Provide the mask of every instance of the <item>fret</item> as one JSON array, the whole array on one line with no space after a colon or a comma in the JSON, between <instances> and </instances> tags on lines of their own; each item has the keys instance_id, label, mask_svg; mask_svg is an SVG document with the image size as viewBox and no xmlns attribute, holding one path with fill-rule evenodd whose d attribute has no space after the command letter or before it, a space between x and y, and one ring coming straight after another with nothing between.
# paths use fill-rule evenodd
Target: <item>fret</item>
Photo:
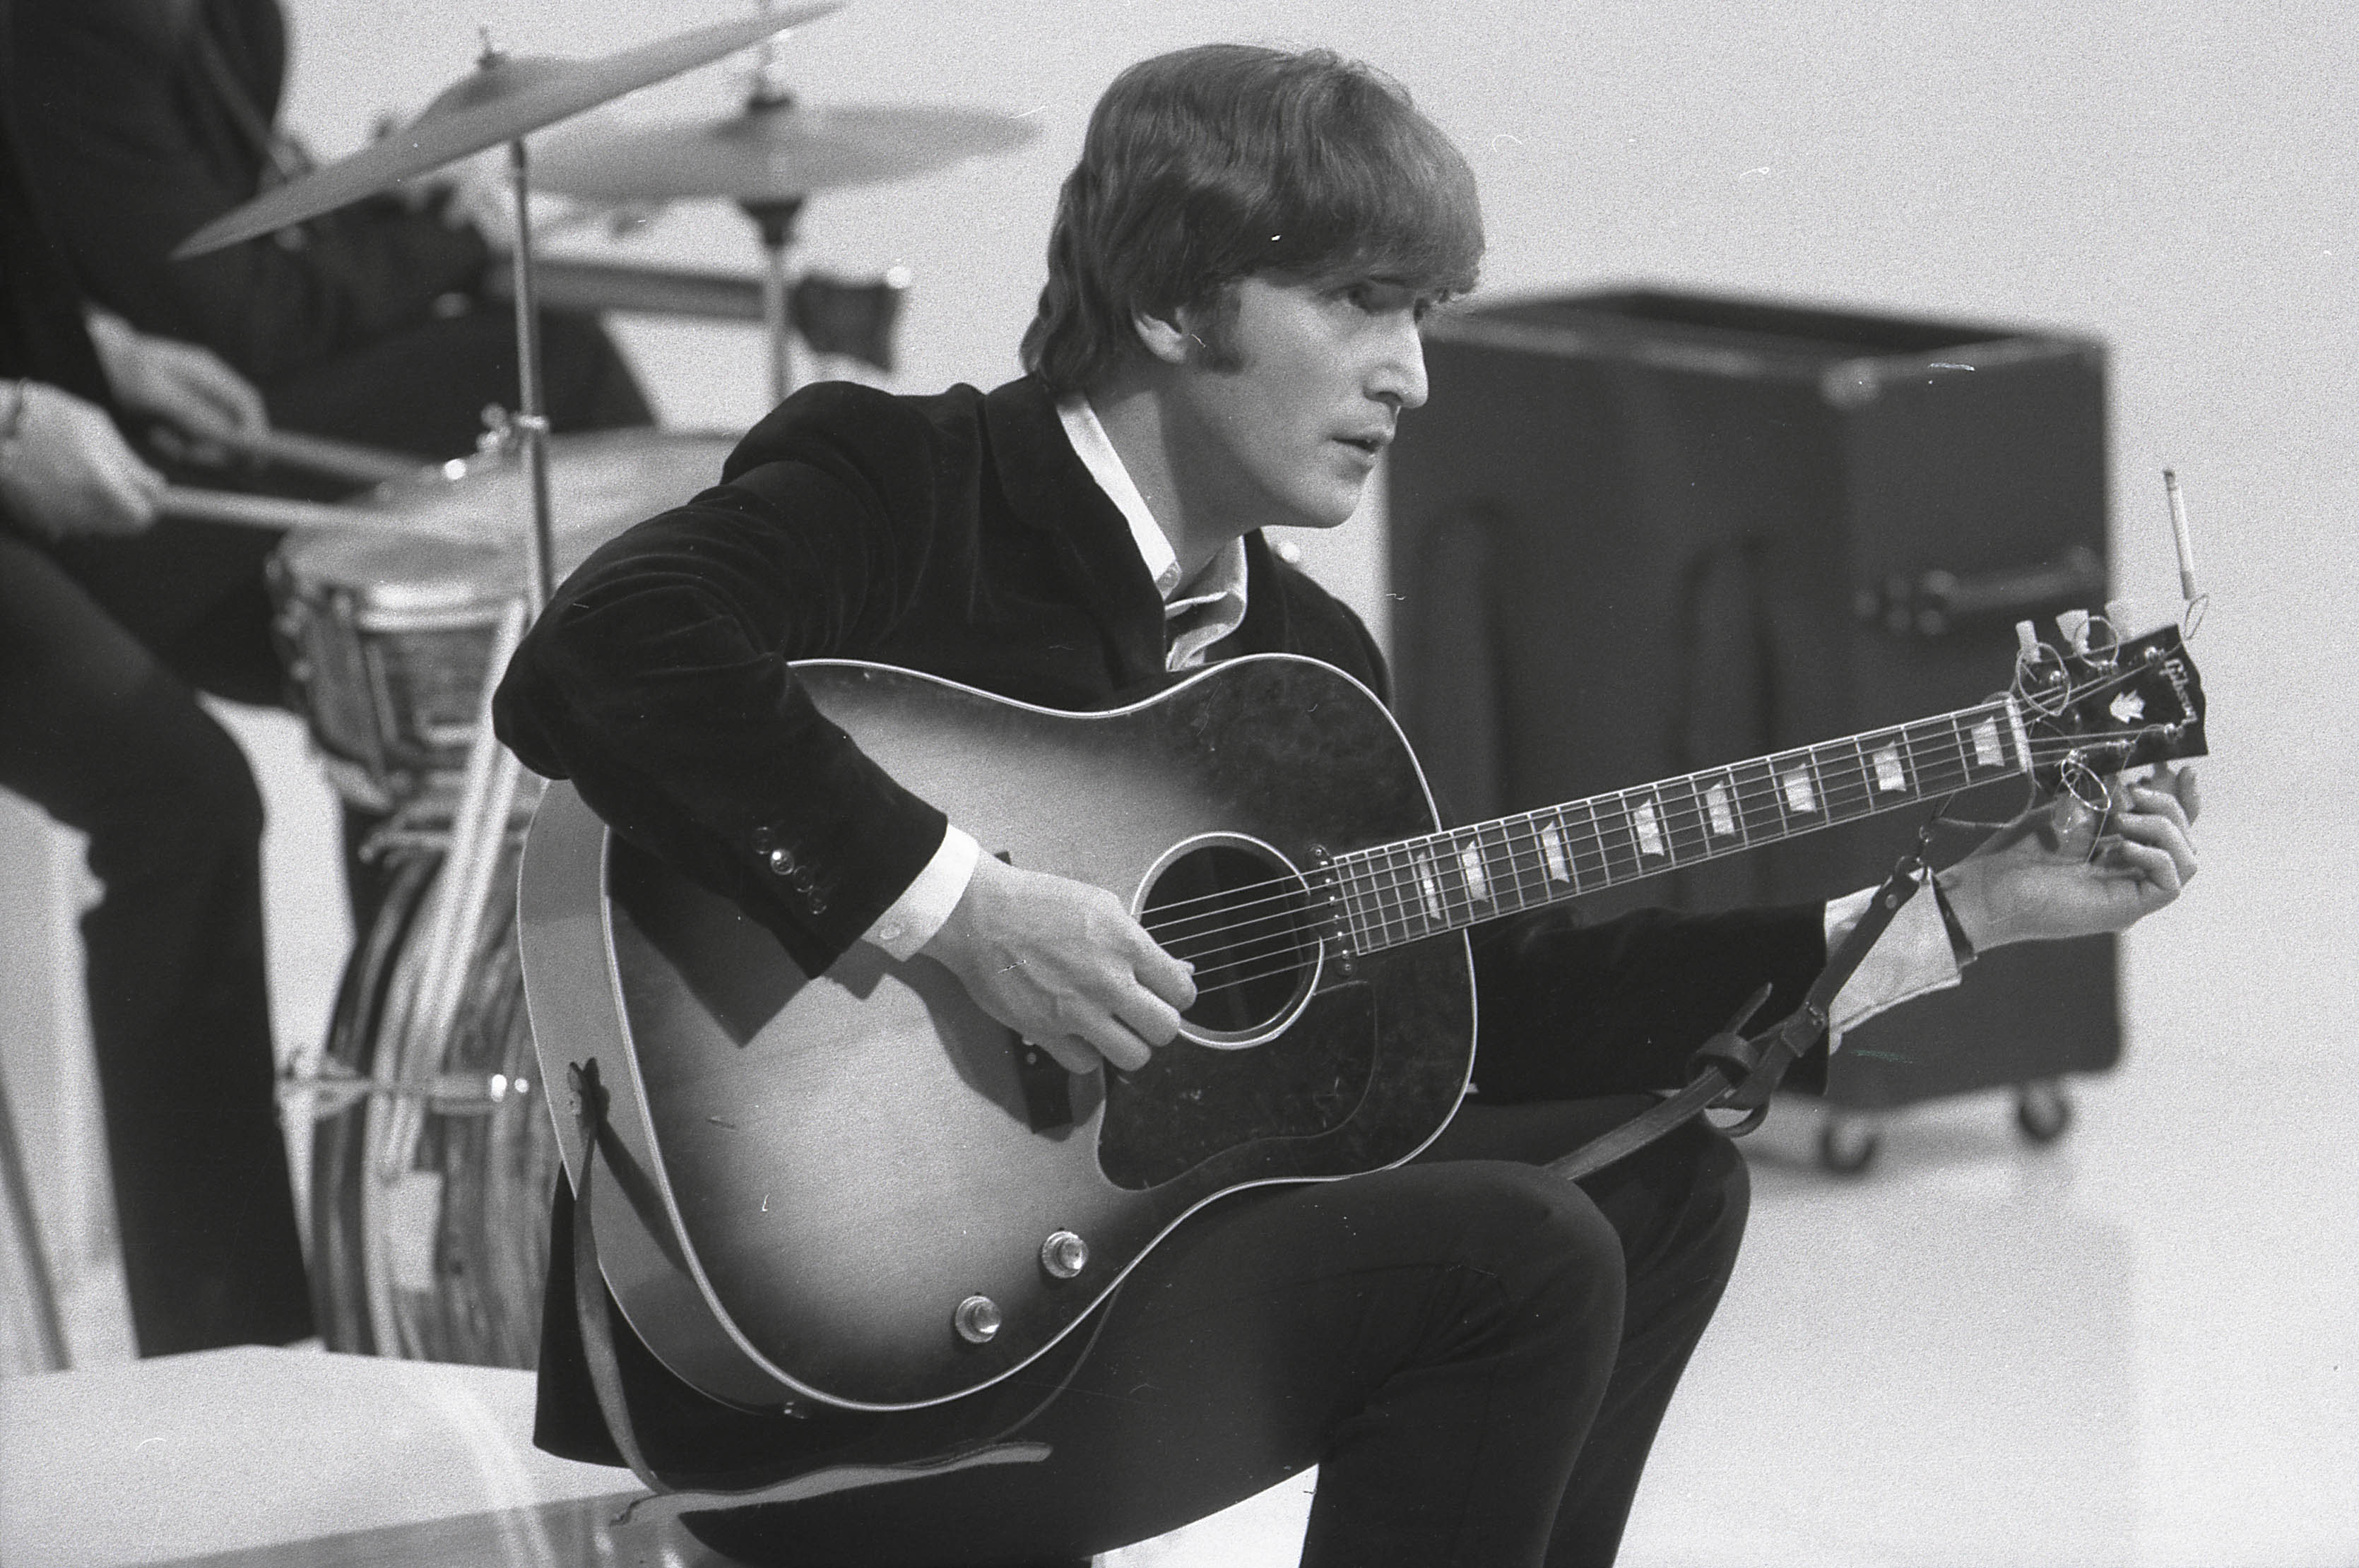
<instances>
[{"instance_id":1,"label":"fret","mask_svg":"<svg viewBox=\"0 0 2359 1568\"><path fill-rule=\"evenodd\" d=\"M1593 804L1596 843L1608 883L1631 880L1644 873L1644 867L1630 816L1630 809L1625 793L1597 797Z\"/></svg>"},{"instance_id":2,"label":"fret","mask_svg":"<svg viewBox=\"0 0 2359 1568\"><path fill-rule=\"evenodd\" d=\"M1818 750L1821 752L1821 775L1826 781L1831 821L1851 820L1872 813L1875 807L1867 786L1864 755L1855 738L1825 744Z\"/></svg>"},{"instance_id":3,"label":"fret","mask_svg":"<svg viewBox=\"0 0 2359 1568\"><path fill-rule=\"evenodd\" d=\"M1384 879L1387 895L1386 925L1388 936L1395 942L1408 942L1424 934L1419 927L1414 889L1413 868L1408 850L1402 845L1386 846L1385 853Z\"/></svg>"},{"instance_id":4,"label":"fret","mask_svg":"<svg viewBox=\"0 0 2359 1568\"><path fill-rule=\"evenodd\" d=\"M1695 774L1689 774L1658 789L1665 797L1666 810L1670 821L1673 859L1676 865L1690 864L1710 857L1714 852Z\"/></svg>"},{"instance_id":5,"label":"fret","mask_svg":"<svg viewBox=\"0 0 2359 1568\"><path fill-rule=\"evenodd\" d=\"M1530 837L1530 818L1527 816L1509 820L1505 819L1487 825L1495 850L1494 878L1502 908L1520 911L1530 907L1532 900L1527 891L1521 843Z\"/></svg>"},{"instance_id":6,"label":"fret","mask_svg":"<svg viewBox=\"0 0 2359 1568\"><path fill-rule=\"evenodd\" d=\"M1611 868L1603 846L1594 801L1576 802L1557 813L1565 827L1565 849L1575 872L1576 883L1582 891L1611 883ZM1578 817L1566 816L1567 812L1576 813Z\"/></svg>"},{"instance_id":7,"label":"fret","mask_svg":"<svg viewBox=\"0 0 2359 1568\"><path fill-rule=\"evenodd\" d=\"M1649 872L1666 869L1673 863L1670 838L1670 827L1658 787L1648 786L1625 793L1625 800L1638 796L1629 806L1633 838L1643 869Z\"/></svg>"},{"instance_id":8,"label":"fret","mask_svg":"<svg viewBox=\"0 0 2359 1568\"><path fill-rule=\"evenodd\" d=\"M1722 769L1713 773L1701 793L1704 826L1715 851L1722 852L1743 847L1749 841L1741 807L1741 796L1733 770Z\"/></svg>"},{"instance_id":9,"label":"fret","mask_svg":"<svg viewBox=\"0 0 2359 1568\"><path fill-rule=\"evenodd\" d=\"M1549 813L1548 819L1541 823L1538 836L1542 873L1549 883L1576 893L1581 891L1579 871L1563 817L1563 807Z\"/></svg>"},{"instance_id":10,"label":"fret","mask_svg":"<svg viewBox=\"0 0 2359 1568\"><path fill-rule=\"evenodd\" d=\"M1915 785L1908 758L1905 729L1895 731L1885 731L1863 738L1864 762L1874 801L1884 804L1888 796L1914 799L1921 795ZM1897 798L1888 803L1899 804Z\"/></svg>"},{"instance_id":11,"label":"fret","mask_svg":"<svg viewBox=\"0 0 2359 1568\"><path fill-rule=\"evenodd\" d=\"M1366 933L1366 945L1371 947L1387 945L1389 935L1380 885L1374 857L1370 852L1358 852L1347 858L1352 866L1349 881L1352 892L1347 894L1347 905L1356 903L1360 923Z\"/></svg>"},{"instance_id":12,"label":"fret","mask_svg":"<svg viewBox=\"0 0 2359 1568\"><path fill-rule=\"evenodd\" d=\"M1782 838L1788 829L1785 812L1768 763L1760 760L1737 764L1729 771L1734 783L1735 806L1746 845Z\"/></svg>"}]
</instances>

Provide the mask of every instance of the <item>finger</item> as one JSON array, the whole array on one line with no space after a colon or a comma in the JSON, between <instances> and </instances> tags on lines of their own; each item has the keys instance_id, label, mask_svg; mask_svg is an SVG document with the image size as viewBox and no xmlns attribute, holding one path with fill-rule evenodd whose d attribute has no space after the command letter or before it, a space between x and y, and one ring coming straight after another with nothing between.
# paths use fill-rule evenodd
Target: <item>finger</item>
<instances>
[{"instance_id":1,"label":"finger","mask_svg":"<svg viewBox=\"0 0 2359 1568\"><path fill-rule=\"evenodd\" d=\"M2158 814L2136 814L2124 816L2116 824L2118 834L2127 841L2152 848L2167 856L2174 863L2176 882L2183 883L2194 875L2199 864L2192 844L2181 826Z\"/></svg>"},{"instance_id":2,"label":"finger","mask_svg":"<svg viewBox=\"0 0 2359 1568\"><path fill-rule=\"evenodd\" d=\"M1134 973L1141 985L1172 1008L1181 1011L1194 1004L1197 996L1193 966L1174 957L1156 943L1141 926L1133 957Z\"/></svg>"},{"instance_id":3,"label":"finger","mask_svg":"<svg viewBox=\"0 0 2359 1568\"><path fill-rule=\"evenodd\" d=\"M209 396L225 414L234 430L257 434L267 429L269 422L266 407L259 390L209 351L198 362L205 379Z\"/></svg>"},{"instance_id":4,"label":"finger","mask_svg":"<svg viewBox=\"0 0 2359 1568\"><path fill-rule=\"evenodd\" d=\"M2128 793L2127 809L2129 815L2158 816L2171 822L2183 833L2191 830L2191 822L2178 796L2168 790L2144 786L2135 786Z\"/></svg>"},{"instance_id":5,"label":"finger","mask_svg":"<svg viewBox=\"0 0 2359 1568\"><path fill-rule=\"evenodd\" d=\"M2170 781L2173 791L2180 801L2190 824L2200 816L2201 806L2195 770L2190 766L2172 770Z\"/></svg>"},{"instance_id":6,"label":"finger","mask_svg":"<svg viewBox=\"0 0 2359 1568\"><path fill-rule=\"evenodd\" d=\"M1135 1033L1110 1013L1099 1012L1094 1016L1087 1016L1076 1033L1111 1065L1126 1072L1147 1065L1153 1049Z\"/></svg>"},{"instance_id":7,"label":"finger","mask_svg":"<svg viewBox=\"0 0 2359 1568\"><path fill-rule=\"evenodd\" d=\"M1142 988L1134 988L1116 1000L1114 1012L1117 1021L1151 1046L1159 1047L1169 1044L1178 1034L1181 1021L1180 1011L1158 997Z\"/></svg>"},{"instance_id":8,"label":"finger","mask_svg":"<svg viewBox=\"0 0 2359 1568\"><path fill-rule=\"evenodd\" d=\"M2128 874L2162 895L2165 902L2176 898L2184 887L2178 862L2164 848L2111 837L2104 843L2099 860L2105 869Z\"/></svg>"}]
</instances>

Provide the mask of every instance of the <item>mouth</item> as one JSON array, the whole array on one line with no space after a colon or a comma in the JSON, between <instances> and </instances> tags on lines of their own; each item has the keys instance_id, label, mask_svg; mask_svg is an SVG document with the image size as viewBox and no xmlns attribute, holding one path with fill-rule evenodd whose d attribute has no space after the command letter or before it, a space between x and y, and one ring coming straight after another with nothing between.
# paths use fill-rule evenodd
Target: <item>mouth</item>
<instances>
[{"instance_id":1,"label":"mouth","mask_svg":"<svg viewBox=\"0 0 2359 1568\"><path fill-rule=\"evenodd\" d=\"M1339 443L1356 449L1373 460L1380 455L1391 440L1391 432L1386 431L1353 435L1339 436L1334 438Z\"/></svg>"}]
</instances>

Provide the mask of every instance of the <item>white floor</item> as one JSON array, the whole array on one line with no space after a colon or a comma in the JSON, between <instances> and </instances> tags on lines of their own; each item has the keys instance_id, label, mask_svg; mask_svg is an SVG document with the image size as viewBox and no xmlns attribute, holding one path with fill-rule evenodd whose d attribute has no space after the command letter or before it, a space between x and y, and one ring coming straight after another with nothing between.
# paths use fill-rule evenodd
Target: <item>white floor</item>
<instances>
[{"instance_id":1,"label":"white floor","mask_svg":"<svg viewBox=\"0 0 2359 1568\"><path fill-rule=\"evenodd\" d=\"M1752 1144L1756 1204L1739 1274L1663 1431L1621 1557L1625 1568L1875 1568L2074 1564L2125 1568L2347 1568L2359 1562L2359 1152L2319 1076L2262 1063L2225 1068L2135 1057L2120 1073L2076 1086L2076 1125L2057 1146L2033 1151L2014 1135L2011 1103L1993 1095L1917 1108L1886 1125L1880 1159L1863 1178L1833 1178L1812 1164L1813 1108L1786 1104ZM1166 1540L1113 1554L1117 1568L1275 1568L1294 1563L1308 1495L1292 1485Z\"/></svg>"}]
</instances>

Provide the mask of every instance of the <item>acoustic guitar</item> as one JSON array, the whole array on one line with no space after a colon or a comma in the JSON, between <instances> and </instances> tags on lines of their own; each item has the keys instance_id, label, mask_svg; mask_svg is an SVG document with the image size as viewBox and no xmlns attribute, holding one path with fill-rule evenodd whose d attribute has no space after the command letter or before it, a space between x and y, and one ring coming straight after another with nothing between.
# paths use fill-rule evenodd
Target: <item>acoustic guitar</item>
<instances>
[{"instance_id":1,"label":"acoustic guitar","mask_svg":"<svg viewBox=\"0 0 2359 1568\"><path fill-rule=\"evenodd\" d=\"M1013 863L1112 889L1168 949L1194 964L1200 994L1180 1038L1136 1072L1071 1075L981 1011L946 968L858 944L821 974L804 974L758 923L607 830L567 785L547 791L522 859L520 952L542 1074L552 1093L592 1063L607 1098L593 1224L601 1268L633 1329L674 1372L712 1396L748 1407L911 1408L953 1399L1014 1374L1071 1331L1166 1233L1214 1197L1257 1184L1342 1178L1409 1159L1449 1122L1468 1083L1476 1021L1467 928L1672 869L2012 776L2059 786L2204 749L2198 676L2173 628L2090 657L2041 652L2009 694L1956 712L1464 827L1443 828L1404 737L1371 692L1325 664L1278 654L1221 661L1126 708L1080 714L1047 710L895 667L823 660L797 666L817 706L892 775ZM593 1157L573 1119L557 1117L569 1172Z\"/></svg>"}]
</instances>

